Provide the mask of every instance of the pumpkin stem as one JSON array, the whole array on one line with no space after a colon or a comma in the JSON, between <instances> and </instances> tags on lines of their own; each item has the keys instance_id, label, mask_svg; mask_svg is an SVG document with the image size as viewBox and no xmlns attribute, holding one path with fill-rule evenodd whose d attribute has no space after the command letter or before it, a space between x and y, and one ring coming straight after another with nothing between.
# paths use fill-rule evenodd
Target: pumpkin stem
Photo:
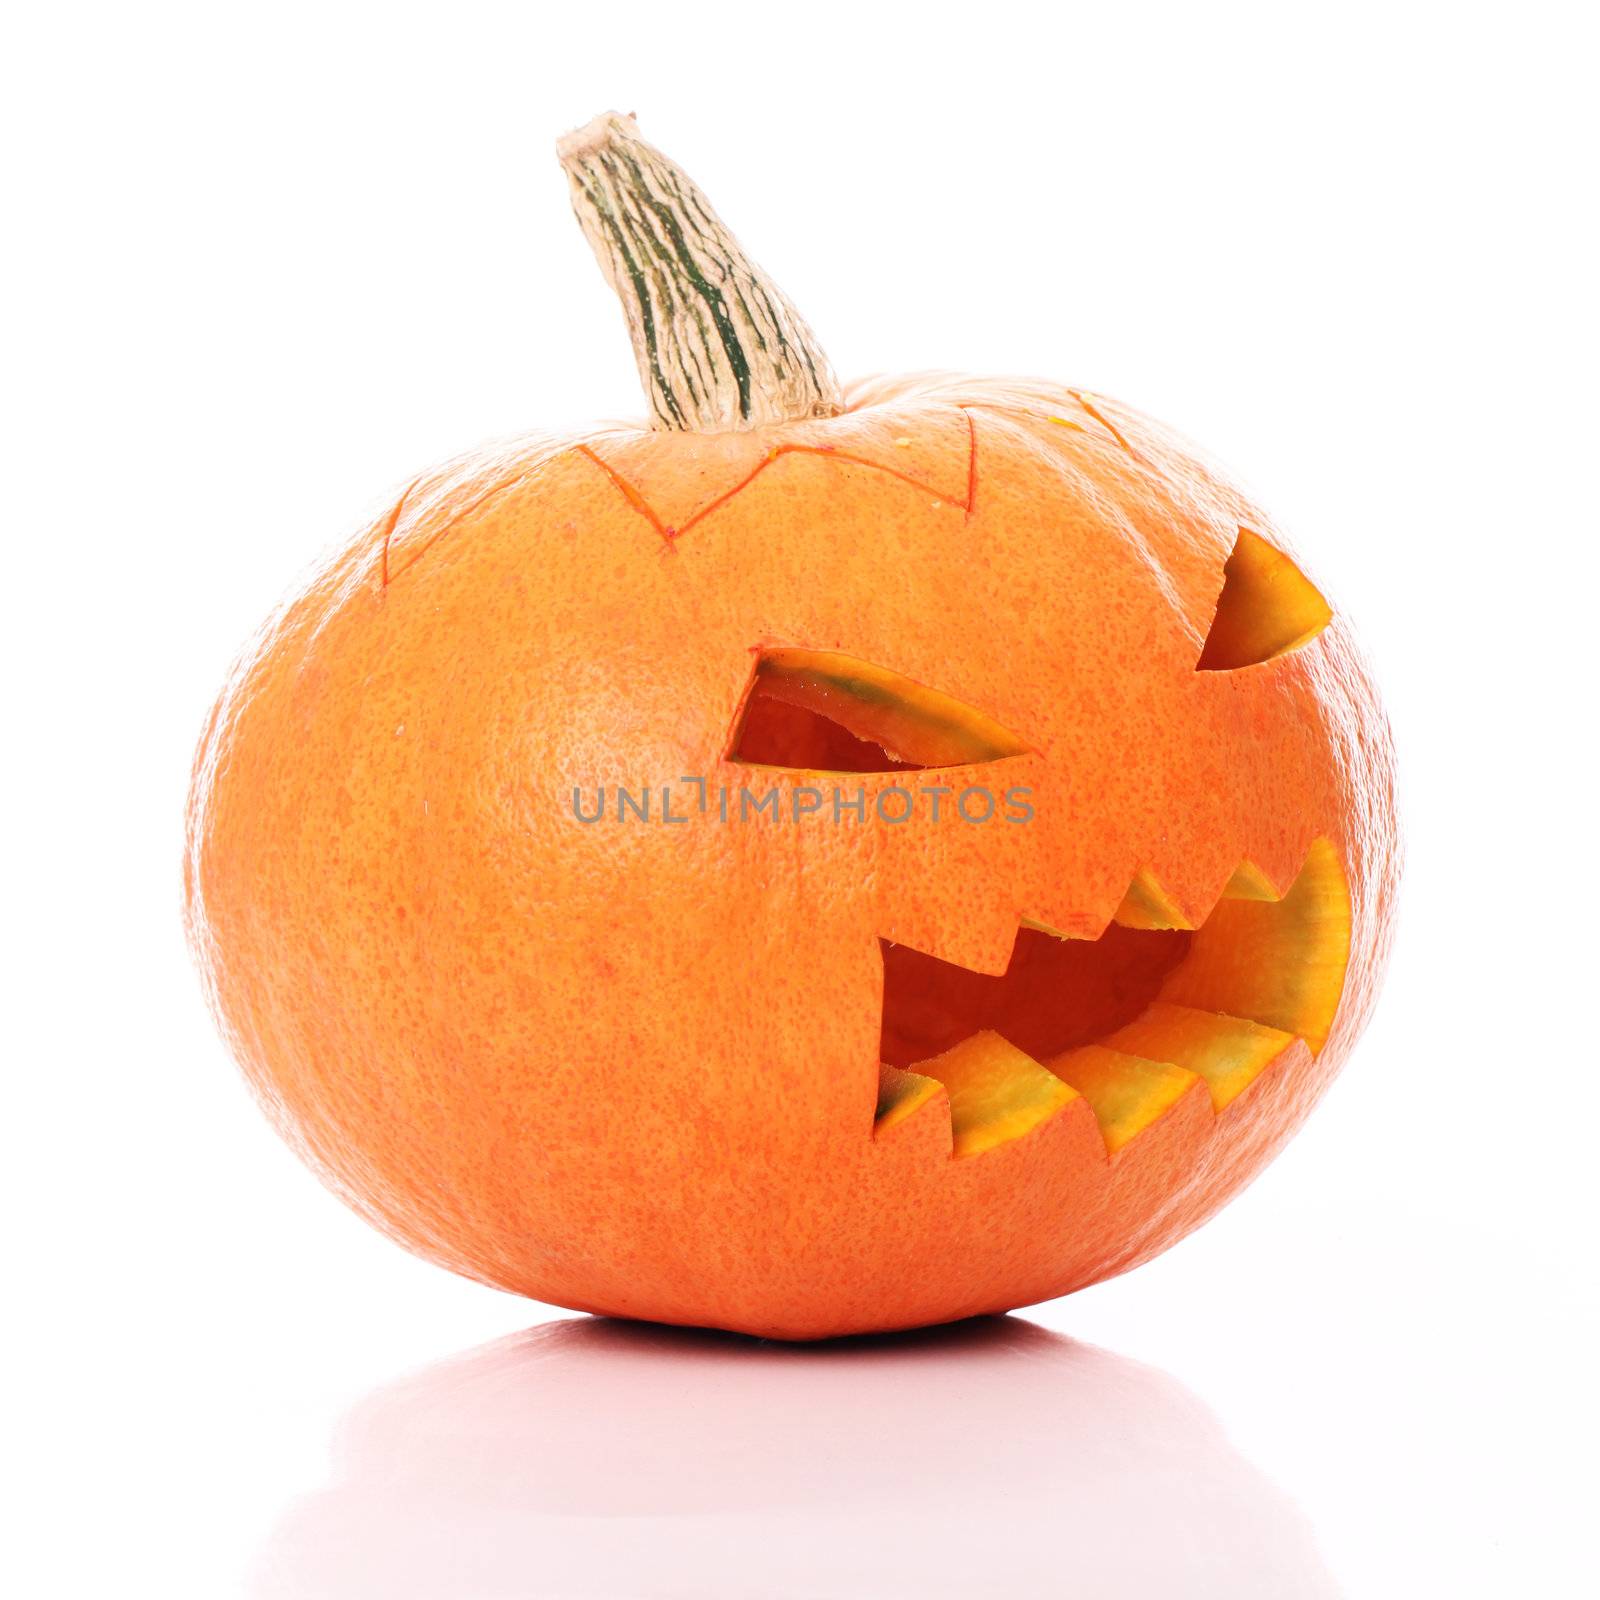
<instances>
[{"instance_id":1,"label":"pumpkin stem","mask_svg":"<svg viewBox=\"0 0 1600 1600\"><path fill-rule=\"evenodd\" d=\"M841 391L825 356L792 304L747 256L686 174L639 137L633 117L608 112L558 141L557 153L569 179L575 213L609 282L622 300L642 379L658 429L703 432L742 431L793 420L835 415L843 409Z\"/></svg>"}]
</instances>

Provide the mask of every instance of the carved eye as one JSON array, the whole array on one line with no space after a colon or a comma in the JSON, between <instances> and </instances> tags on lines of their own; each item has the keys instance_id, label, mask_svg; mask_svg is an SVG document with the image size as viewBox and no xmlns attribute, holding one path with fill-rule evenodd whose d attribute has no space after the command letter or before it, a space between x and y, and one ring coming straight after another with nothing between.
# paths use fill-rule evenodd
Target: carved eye
<instances>
[{"instance_id":1,"label":"carved eye","mask_svg":"<svg viewBox=\"0 0 1600 1600\"><path fill-rule=\"evenodd\" d=\"M776 648L761 652L727 758L735 762L806 770L861 773L960 766L1025 754L1029 745L973 707L897 673L844 654L795 648Z\"/></svg>"},{"instance_id":2,"label":"carved eye","mask_svg":"<svg viewBox=\"0 0 1600 1600\"><path fill-rule=\"evenodd\" d=\"M1197 669L1206 671L1231 670L1261 663L1299 648L1321 632L1333 615L1325 599L1287 556L1248 529L1241 528L1234 550L1226 562L1224 584Z\"/></svg>"}]
</instances>

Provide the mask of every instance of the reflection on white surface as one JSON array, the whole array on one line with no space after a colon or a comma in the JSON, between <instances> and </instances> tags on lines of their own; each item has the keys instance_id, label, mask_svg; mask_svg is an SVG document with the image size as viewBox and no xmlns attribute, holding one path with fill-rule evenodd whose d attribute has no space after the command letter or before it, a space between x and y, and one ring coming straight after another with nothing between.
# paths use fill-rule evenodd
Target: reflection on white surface
<instances>
[{"instance_id":1,"label":"reflection on white surface","mask_svg":"<svg viewBox=\"0 0 1600 1600\"><path fill-rule=\"evenodd\" d=\"M1322 1597L1336 1593L1300 1511L1230 1445L1214 1416L1167 1375L1010 1317L891 1339L799 1347L599 1320L557 1321L479 1348L373 1393L345 1419L335 1444L333 1486L292 1505L272 1534L256 1568L251 1594L432 1600L607 1596L625 1600L853 1596L1164 1597Z\"/></svg>"}]
</instances>

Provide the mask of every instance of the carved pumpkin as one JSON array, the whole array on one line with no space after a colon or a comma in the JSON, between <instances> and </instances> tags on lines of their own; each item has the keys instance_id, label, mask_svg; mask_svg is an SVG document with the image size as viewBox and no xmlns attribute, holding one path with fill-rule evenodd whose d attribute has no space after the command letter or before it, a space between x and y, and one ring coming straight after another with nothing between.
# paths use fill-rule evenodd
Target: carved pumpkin
<instances>
[{"instance_id":1,"label":"carved pumpkin","mask_svg":"<svg viewBox=\"0 0 1600 1600\"><path fill-rule=\"evenodd\" d=\"M1133 1267L1196 1226L1252 1178L1307 1114L1352 1046L1375 998L1397 865L1389 735L1351 637L1264 514L1170 433L1122 404L1043 382L923 376L838 389L810 333L682 174L611 116L562 142L578 215L626 304L656 425L532 439L424 474L266 627L222 694L196 761L186 879L191 937L229 1043L278 1126L340 1196L414 1251L480 1280L573 1308L801 1338L916 1325L1037 1302Z\"/></svg>"}]
</instances>

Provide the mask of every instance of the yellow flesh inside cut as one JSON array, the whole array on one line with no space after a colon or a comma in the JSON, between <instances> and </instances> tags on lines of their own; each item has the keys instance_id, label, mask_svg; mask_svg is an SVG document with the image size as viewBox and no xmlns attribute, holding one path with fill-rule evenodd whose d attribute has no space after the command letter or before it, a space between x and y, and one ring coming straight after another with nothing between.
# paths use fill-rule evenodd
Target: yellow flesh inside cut
<instances>
[{"instance_id":1,"label":"yellow flesh inside cut","mask_svg":"<svg viewBox=\"0 0 1600 1600\"><path fill-rule=\"evenodd\" d=\"M1049 1070L1076 1089L1087 1100L1100 1127L1109 1154L1114 1154L1172 1107L1187 1092L1200 1084L1200 1078L1184 1068L1101 1045L1090 1045L1066 1052L1045 1063Z\"/></svg>"},{"instance_id":2,"label":"yellow flesh inside cut","mask_svg":"<svg viewBox=\"0 0 1600 1600\"><path fill-rule=\"evenodd\" d=\"M915 1072L900 1072L899 1077L920 1078L929 1088L915 1090L920 1104L932 1101L940 1085L948 1097L954 1156L976 1156L997 1145L1022 1136L1076 1098L1076 1090L994 1032L984 1031L972 1035L938 1057L919 1063ZM899 1069L880 1069L893 1074Z\"/></svg>"},{"instance_id":3,"label":"yellow flesh inside cut","mask_svg":"<svg viewBox=\"0 0 1600 1600\"><path fill-rule=\"evenodd\" d=\"M1333 614L1324 597L1289 558L1251 530L1241 528L1235 548L1226 563L1224 587L1198 664L1199 670L1234 670L1268 661L1306 644L1326 627Z\"/></svg>"}]
</instances>

